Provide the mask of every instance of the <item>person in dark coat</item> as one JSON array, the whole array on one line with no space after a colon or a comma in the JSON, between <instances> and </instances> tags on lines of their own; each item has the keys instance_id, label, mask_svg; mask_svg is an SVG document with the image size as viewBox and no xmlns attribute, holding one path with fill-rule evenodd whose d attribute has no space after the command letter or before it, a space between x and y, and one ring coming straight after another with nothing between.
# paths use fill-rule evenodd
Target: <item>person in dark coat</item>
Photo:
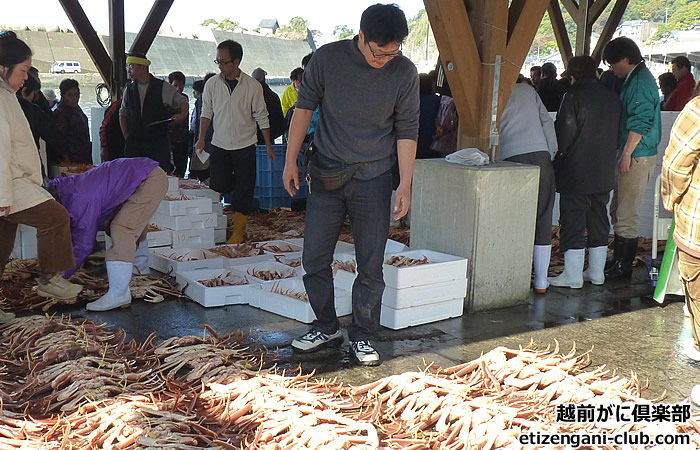
<instances>
[{"instance_id":1,"label":"person in dark coat","mask_svg":"<svg viewBox=\"0 0 700 450\"><path fill-rule=\"evenodd\" d=\"M125 141L122 132L119 119L119 111L122 101L120 98L108 108L106 112L100 128L101 156L103 162L115 160L124 156L124 149Z\"/></svg>"},{"instance_id":2,"label":"person in dark coat","mask_svg":"<svg viewBox=\"0 0 700 450\"><path fill-rule=\"evenodd\" d=\"M416 159L431 158L439 158L444 155L430 148L433 141L433 136L436 131L435 121L442 98L434 93L432 78L427 74L419 74L420 104L419 130ZM398 173L398 164L394 166Z\"/></svg>"},{"instance_id":3,"label":"person in dark coat","mask_svg":"<svg viewBox=\"0 0 700 450\"><path fill-rule=\"evenodd\" d=\"M38 80L32 77L28 77L23 86L17 93L17 96L21 107L29 123L36 146L39 148L39 140L43 139L49 144L54 144L57 137L57 133L56 126L50 114L46 112L34 102L41 90L41 85Z\"/></svg>"},{"instance_id":4,"label":"person in dark coat","mask_svg":"<svg viewBox=\"0 0 700 450\"><path fill-rule=\"evenodd\" d=\"M54 162L63 162L92 164L92 148L87 117L79 105L80 91L78 81L71 79L65 79L60 83L61 101L53 114L59 134L59 140L57 145L49 147L49 161Z\"/></svg>"},{"instance_id":5,"label":"person in dark coat","mask_svg":"<svg viewBox=\"0 0 700 450\"><path fill-rule=\"evenodd\" d=\"M548 112L557 112L562 99L562 90L560 82L557 78L556 66L552 63L546 63L542 65L542 77L539 82L535 85L537 92L539 95Z\"/></svg>"},{"instance_id":6,"label":"person in dark coat","mask_svg":"<svg viewBox=\"0 0 700 450\"><path fill-rule=\"evenodd\" d=\"M548 279L551 286L582 288L584 280L600 286L605 280L604 268L606 263L608 239L610 227L607 212L607 204L614 185L622 106L616 94L602 85L596 77L596 65L593 59L587 56L580 56L570 59L567 67L572 83L562 102L555 124L558 144L558 150L554 162L556 188L560 195L560 248L565 256L565 268L561 275ZM585 247L589 249L589 268L583 273Z\"/></svg>"},{"instance_id":7,"label":"person in dark coat","mask_svg":"<svg viewBox=\"0 0 700 450\"><path fill-rule=\"evenodd\" d=\"M282 111L281 101L279 96L272 90L266 82L265 77L268 73L258 66L250 75L262 85L264 99L268 112L270 124L270 137L273 141L283 134L285 127L285 117ZM257 131L258 141L258 145L265 145L265 141L262 132L258 126Z\"/></svg>"}]
</instances>

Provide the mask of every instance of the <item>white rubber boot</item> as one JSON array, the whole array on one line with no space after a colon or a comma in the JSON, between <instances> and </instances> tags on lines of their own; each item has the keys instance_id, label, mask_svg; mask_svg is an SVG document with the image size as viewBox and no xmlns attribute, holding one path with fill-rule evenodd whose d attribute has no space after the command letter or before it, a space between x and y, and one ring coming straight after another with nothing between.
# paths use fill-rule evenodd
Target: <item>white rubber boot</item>
<instances>
[{"instance_id":1,"label":"white rubber boot","mask_svg":"<svg viewBox=\"0 0 700 450\"><path fill-rule=\"evenodd\" d=\"M551 245L534 245L533 256L534 280L534 289L536 293L544 294L549 286L549 282L547 281L547 277L551 254Z\"/></svg>"},{"instance_id":2,"label":"white rubber boot","mask_svg":"<svg viewBox=\"0 0 700 450\"><path fill-rule=\"evenodd\" d=\"M696 385L691 389L690 399L693 404L697 406L700 406L700 385Z\"/></svg>"},{"instance_id":3,"label":"white rubber boot","mask_svg":"<svg viewBox=\"0 0 700 450\"><path fill-rule=\"evenodd\" d=\"M93 302L87 304L86 309L92 311L105 311L121 307L126 307L130 305L131 301L131 294L129 285L132 275L132 263L120 261L107 261L106 265L109 283L109 291L99 299Z\"/></svg>"},{"instance_id":4,"label":"white rubber boot","mask_svg":"<svg viewBox=\"0 0 700 450\"><path fill-rule=\"evenodd\" d=\"M135 275L147 275L150 273L149 260L149 251L147 239L139 242L136 250L132 273Z\"/></svg>"},{"instance_id":5,"label":"white rubber boot","mask_svg":"<svg viewBox=\"0 0 700 450\"><path fill-rule=\"evenodd\" d=\"M583 281L589 281L594 285L603 285L605 281L605 276L604 269L607 256L608 246L601 246L588 249L589 253L589 262L588 269L583 272Z\"/></svg>"},{"instance_id":6,"label":"white rubber boot","mask_svg":"<svg viewBox=\"0 0 700 450\"><path fill-rule=\"evenodd\" d=\"M585 249L571 249L565 252L565 264L564 271L559 276L547 278L551 286L560 287L566 287L578 289L583 287L583 269L585 254Z\"/></svg>"}]
</instances>

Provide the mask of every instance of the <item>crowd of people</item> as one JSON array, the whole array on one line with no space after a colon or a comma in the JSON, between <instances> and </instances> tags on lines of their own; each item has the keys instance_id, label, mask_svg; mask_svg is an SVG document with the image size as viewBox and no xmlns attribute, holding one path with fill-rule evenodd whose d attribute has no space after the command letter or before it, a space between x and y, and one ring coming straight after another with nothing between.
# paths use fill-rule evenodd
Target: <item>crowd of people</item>
<instances>
[{"instance_id":1,"label":"crowd of people","mask_svg":"<svg viewBox=\"0 0 700 450\"><path fill-rule=\"evenodd\" d=\"M419 74L400 48L409 31L404 13L397 6L376 4L363 11L358 36L326 45L306 57L290 74L291 84L280 98L266 83L266 70L257 67L249 76L240 69L244 48L232 39L218 43L215 62L220 70L193 83L194 108L190 115L184 73L172 72L166 81L153 77L145 54L128 54L126 61L130 81L120 99L108 108L100 130L103 164L81 175L47 181L37 150L40 137L49 144L49 162L92 162L87 121L79 106L80 88L75 79L61 81L61 101L54 105L52 92L42 92L39 77L31 73L31 49L11 32L0 32L0 153L0 264L10 257L17 223L37 227L40 273L38 294L71 299L81 288L66 280L91 251L97 230L105 225L114 242L106 257L110 291L86 308L101 311L130 305L129 283L132 274L147 270L146 224L167 189L166 172L198 178L220 193L232 193L233 230L229 243L242 243L249 215L253 212L257 145L264 146L270 162L276 158L272 143L281 136L287 144L282 184L292 197L300 189L298 155L306 152L309 189L305 224L304 284L316 318L309 331L291 342L295 350L308 353L344 340L333 305L332 255L343 223L349 215L355 242L358 275L353 287L353 319L348 331L353 359L361 365L378 365L381 359L370 338L378 328L383 286L382 264L390 220L404 218L410 206L414 159L442 157L457 150L458 116L447 83L437 89L434 74ZM521 76L508 101L501 120L500 159L540 167L533 260L535 292L544 293L550 285L580 289L586 281L599 285L610 279L630 277L639 234L639 211L642 195L654 169L661 135L660 110L688 105L678 121L697 121L684 132L698 137L697 99L690 101L688 86L695 84L686 58L673 59L674 89L667 75L662 84L663 100L635 42L623 37L610 41L602 56L611 69L601 74L592 57L572 57L561 81L552 63L532 68L529 80ZM686 202L696 148L685 137L675 136L677 158L668 164L666 192L674 192L667 206L686 207L690 225L679 228L687 239L681 247L687 254L680 267L689 290L695 287L700 259L694 221L700 214ZM561 248L565 259L564 272L556 277L547 278L551 249L552 212L555 191L560 193ZM613 191L611 213L615 236L614 257L606 261L609 228L607 203ZM584 271L585 249L589 251L589 268ZM700 315L695 303L690 312Z\"/></svg>"}]
</instances>

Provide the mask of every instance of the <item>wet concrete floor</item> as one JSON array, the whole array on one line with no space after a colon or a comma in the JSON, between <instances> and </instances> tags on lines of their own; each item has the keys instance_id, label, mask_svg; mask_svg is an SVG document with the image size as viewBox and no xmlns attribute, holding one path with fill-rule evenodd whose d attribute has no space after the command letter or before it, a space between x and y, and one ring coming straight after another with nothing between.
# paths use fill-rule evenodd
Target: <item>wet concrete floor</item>
<instances>
[{"instance_id":1,"label":"wet concrete floor","mask_svg":"<svg viewBox=\"0 0 700 450\"><path fill-rule=\"evenodd\" d=\"M275 361L280 368L295 368L301 365L305 374L315 369L316 377L336 378L339 383L358 385L389 375L420 369L429 363L447 367L471 360L498 346L516 347L527 345L532 340L537 348L544 348L558 340L562 352L568 352L575 341L579 353L594 347L591 367L604 365L627 377L633 370L642 381L649 379L650 387L644 397L652 400L666 391L666 402L677 402L686 399L693 385L700 382L700 363L691 362L683 353L683 344L692 337L689 319L683 316L681 297L667 298L665 305L658 305L651 297L652 291L643 268L636 268L632 281L609 282L602 286L585 285L582 290L551 288L546 295L532 295L527 305L488 312L465 315L461 317L396 331L382 328L373 341L382 355L383 365L366 369L350 362L347 339L340 349L325 349L312 354L297 354L289 347L291 340L309 329L307 325L245 305L205 308L190 300L170 299L156 305L135 299L131 308L105 312L89 312L82 308L60 308L59 313L69 313L74 317L86 317L125 329L129 339L144 340L152 331L162 338L203 334L202 324L208 324L221 334L239 330L249 331L257 346L264 346L272 354L276 353ZM350 321L349 316L341 319L341 327L346 326Z\"/></svg>"}]
</instances>

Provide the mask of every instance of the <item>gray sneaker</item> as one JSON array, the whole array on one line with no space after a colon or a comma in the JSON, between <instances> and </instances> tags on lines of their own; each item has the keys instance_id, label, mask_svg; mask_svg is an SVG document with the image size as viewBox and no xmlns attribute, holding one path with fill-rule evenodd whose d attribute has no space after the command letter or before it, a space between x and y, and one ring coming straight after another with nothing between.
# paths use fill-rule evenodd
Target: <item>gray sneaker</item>
<instances>
[{"instance_id":1,"label":"gray sneaker","mask_svg":"<svg viewBox=\"0 0 700 450\"><path fill-rule=\"evenodd\" d=\"M350 347L351 354L354 360L359 364L365 366L377 366L381 363L379 354L367 339L363 341L352 341Z\"/></svg>"},{"instance_id":2,"label":"gray sneaker","mask_svg":"<svg viewBox=\"0 0 700 450\"><path fill-rule=\"evenodd\" d=\"M337 345L343 342L343 336L340 330L339 330L332 334L326 334L316 329L313 328L302 336L293 340L291 344L292 348L300 352L313 352L325 346Z\"/></svg>"}]
</instances>

